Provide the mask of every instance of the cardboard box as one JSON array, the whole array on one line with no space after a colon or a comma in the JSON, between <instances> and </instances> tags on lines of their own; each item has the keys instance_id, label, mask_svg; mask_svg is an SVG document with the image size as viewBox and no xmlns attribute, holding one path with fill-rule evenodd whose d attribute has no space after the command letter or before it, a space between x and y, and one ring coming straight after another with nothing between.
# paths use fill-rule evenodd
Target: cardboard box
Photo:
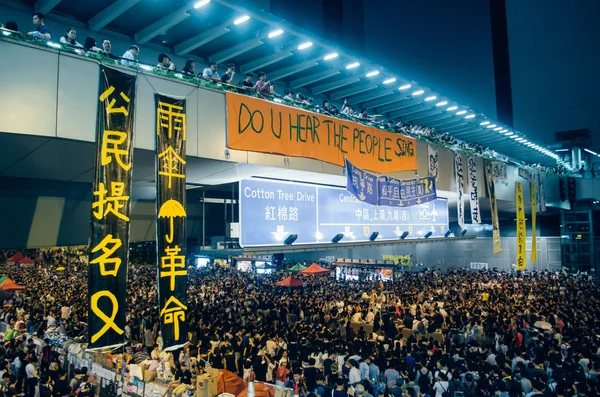
<instances>
[{"instance_id":1,"label":"cardboard box","mask_svg":"<svg viewBox=\"0 0 600 397\"><path fill-rule=\"evenodd\" d=\"M197 397L216 397L218 394L218 390L217 381L218 377L207 373L208 374L201 375L197 377L196 387L197 391L196 393Z\"/></svg>"},{"instance_id":2,"label":"cardboard box","mask_svg":"<svg viewBox=\"0 0 600 397\"><path fill-rule=\"evenodd\" d=\"M143 381L146 382L152 382L157 377L157 373L158 372L154 371L145 370L143 374Z\"/></svg>"}]
</instances>

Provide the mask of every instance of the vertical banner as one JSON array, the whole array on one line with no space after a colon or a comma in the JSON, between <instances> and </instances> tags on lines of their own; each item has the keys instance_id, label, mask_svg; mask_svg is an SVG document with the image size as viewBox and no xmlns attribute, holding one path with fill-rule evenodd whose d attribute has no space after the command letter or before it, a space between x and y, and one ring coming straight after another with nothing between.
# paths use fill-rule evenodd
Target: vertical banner
<instances>
[{"instance_id":1,"label":"vertical banner","mask_svg":"<svg viewBox=\"0 0 600 397\"><path fill-rule=\"evenodd\" d=\"M133 144L134 109L136 77L108 68L100 67L99 97L97 113L95 169L93 183L88 280L88 333L89 341L88 350L121 346L125 341L124 329L125 322L129 232Z\"/></svg>"},{"instance_id":2,"label":"vertical banner","mask_svg":"<svg viewBox=\"0 0 600 397\"><path fill-rule=\"evenodd\" d=\"M470 197L471 219L473 224L481 224L481 218L479 206L479 192L478 187L477 172L476 161L474 157L470 155L467 156L468 168L468 176L470 193Z\"/></svg>"},{"instance_id":3,"label":"vertical banner","mask_svg":"<svg viewBox=\"0 0 600 397\"><path fill-rule=\"evenodd\" d=\"M540 202L539 210L542 214L546 211L545 192L545 175L541 172L540 171L537 175L538 179L539 191L539 204Z\"/></svg>"},{"instance_id":4,"label":"vertical banner","mask_svg":"<svg viewBox=\"0 0 600 397\"><path fill-rule=\"evenodd\" d=\"M486 182L488 196L490 200L490 207L492 216L493 236L493 254L497 254L502 252L500 237L499 224L497 205L495 195L495 191L494 172L492 163L489 163L485 166Z\"/></svg>"},{"instance_id":5,"label":"vertical banner","mask_svg":"<svg viewBox=\"0 0 600 397\"><path fill-rule=\"evenodd\" d=\"M455 178L457 194L458 194L457 201L457 211L458 223L461 229L465 229L464 220L464 202L463 198L464 194L464 173L462 157L461 153L454 152L455 172Z\"/></svg>"},{"instance_id":6,"label":"vertical banner","mask_svg":"<svg viewBox=\"0 0 600 397\"><path fill-rule=\"evenodd\" d=\"M435 182L439 182L438 156L438 149L430 145L428 145L428 165L429 171L428 176L434 178L435 178Z\"/></svg>"},{"instance_id":7,"label":"vertical banner","mask_svg":"<svg viewBox=\"0 0 600 397\"><path fill-rule=\"evenodd\" d=\"M536 182L531 180L530 184L531 196L532 230L531 258L531 263L537 263L537 240L536 221L537 203Z\"/></svg>"},{"instance_id":8,"label":"vertical banner","mask_svg":"<svg viewBox=\"0 0 600 397\"><path fill-rule=\"evenodd\" d=\"M187 344L187 280L186 249L186 100L155 94L156 114L156 148L157 218L156 228L157 236L158 292L160 323L164 350L175 350Z\"/></svg>"},{"instance_id":9,"label":"vertical banner","mask_svg":"<svg viewBox=\"0 0 600 397\"><path fill-rule=\"evenodd\" d=\"M347 190L360 200L369 204L377 205L377 197L378 191L377 180L377 176L352 165L348 159L345 160L347 176Z\"/></svg>"},{"instance_id":10,"label":"vertical banner","mask_svg":"<svg viewBox=\"0 0 600 397\"><path fill-rule=\"evenodd\" d=\"M516 207L517 215L516 213L517 231L517 247L516 266L516 270L524 270L526 267L526 226L523 193L523 186L521 182L516 182L515 190L516 196Z\"/></svg>"}]
</instances>

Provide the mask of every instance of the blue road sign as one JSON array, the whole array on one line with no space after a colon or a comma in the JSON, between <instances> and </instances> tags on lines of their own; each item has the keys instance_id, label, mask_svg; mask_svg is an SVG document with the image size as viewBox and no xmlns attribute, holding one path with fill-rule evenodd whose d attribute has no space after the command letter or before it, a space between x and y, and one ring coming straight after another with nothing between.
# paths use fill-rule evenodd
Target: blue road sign
<instances>
[{"instance_id":1,"label":"blue road sign","mask_svg":"<svg viewBox=\"0 0 600 397\"><path fill-rule=\"evenodd\" d=\"M240 246L281 245L290 234L297 234L298 238L293 244L329 243L333 237L342 232L344 236L340 243L367 241L372 233L376 231L380 234L377 240L389 240L398 239L406 230L410 233L408 238L418 238L432 230L434 237L441 237L448 229L448 205L446 199L438 199L424 204L406 207L375 206L362 202L344 188L328 187L307 184L255 179L245 179L240 182Z\"/></svg>"}]
</instances>

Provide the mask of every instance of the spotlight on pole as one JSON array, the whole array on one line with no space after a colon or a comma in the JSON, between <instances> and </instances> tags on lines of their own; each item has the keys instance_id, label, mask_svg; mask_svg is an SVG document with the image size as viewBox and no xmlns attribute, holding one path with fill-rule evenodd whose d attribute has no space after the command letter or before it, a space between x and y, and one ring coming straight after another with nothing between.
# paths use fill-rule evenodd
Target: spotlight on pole
<instances>
[{"instance_id":1,"label":"spotlight on pole","mask_svg":"<svg viewBox=\"0 0 600 397\"><path fill-rule=\"evenodd\" d=\"M465 236L466 232L467 234L467 229L463 229L461 232L461 236Z\"/></svg>"},{"instance_id":2,"label":"spotlight on pole","mask_svg":"<svg viewBox=\"0 0 600 397\"><path fill-rule=\"evenodd\" d=\"M290 234L284 241L284 245L291 245L297 240L298 236L297 234Z\"/></svg>"},{"instance_id":3,"label":"spotlight on pole","mask_svg":"<svg viewBox=\"0 0 600 397\"><path fill-rule=\"evenodd\" d=\"M409 232L408 231L404 231L400 237L400 239L404 240L409 234Z\"/></svg>"},{"instance_id":4,"label":"spotlight on pole","mask_svg":"<svg viewBox=\"0 0 600 397\"><path fill-rule=\"evenodd\" d=\"M425 237L426 239L432 236L433 233L434 232L430 231L424 235L424 239Z\"/></svg>"},{"instance_id":5,"label":"spotlight on pole","mask_svg":"<svg viewBox=\"0 0 600 397\"><path fill-rule=\"evenodd\" d=\"M370 235L369 240L371 241L375 241L379 235L379 232L377 231L375 231Z\"/></svg>"},{"instance_id":6,"label":"spotlight on pole","mask_svg":"<svg viewBox=\"0 0 600 397\"><path fill-rule=\"evenodd\" d=\"M333 243L337 243L344 238L344 234L342 233L338 233L336 236L335 235L331 241Z\"/></svg>"},{"instance_id":7,"label":"spotlight on pole","mask_svg":"<svg viewBox=\"0 0 600 397\"><path fill-rule=\"evenodd\" d=\"M448 238L450 236L451 232L449 229L444 235L445 238Z\"/></svg>"}]
</instances>

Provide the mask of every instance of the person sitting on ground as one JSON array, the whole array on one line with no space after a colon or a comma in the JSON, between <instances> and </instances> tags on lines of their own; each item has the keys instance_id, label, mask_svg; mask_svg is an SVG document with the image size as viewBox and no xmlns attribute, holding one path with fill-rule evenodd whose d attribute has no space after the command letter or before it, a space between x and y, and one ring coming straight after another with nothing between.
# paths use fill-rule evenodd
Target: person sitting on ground
<instances>
[{"instance_id":1,"label":"person sitting on ground","mask_svg":"<svg viewBox=\"0 0 600 397\"><path fill-rule=\"evenodd\" d=\"M33 23L36 27L36 30L28 33L29 35L40 38L46 40L50 40L51 36L49 29L45 27L45 17L43 13L37 12L33 14Z\"/></svg>"},{"instance_id":2,"label":"person sitting on ground","mask_svg":"<svg viewBox=\"0 0 600 397\"><path fill-rule=\"evenodd\" d=\"M157 67L159 67L165 69L169 71L175 71L176 69L175 64L171 62L171 61L168 55L164 53L160 53L158 57L158 62Z\"/></svg>"},{"instance_id":3,"label":"person sitting on ground","mask_svg":"<svg viewBox=\"0 0 600 397\"><path fill-rule=\"evenodd\" d=\"M255 86L253 82L253 77L254 77L253 73L249 72L245 74L245 79L239 82L238 86L246 91L255 91Z\"/></svg>"},{"instance_id":4,"label":"person sitting on ground","mask_svg":"<svg viewBox=\"0 0 600 397\"><path fill-rule=\"evenodd\" d=\"M136 57L138 56L139 52L139 47L135 45L133 45L123 54L121 62L123 65L135 67L136 65Z\"/></svg>"},{"instance_id":5,"label":"person sitting on ground","mask_svg":"<svg viewBox=\"0 0 600 397\"><path fill-rule=\"evenodd\" d=\"M231 63L226 65L226 72L221 78L221 82L223 83L230 84L234 81L233 80L235 73L235 65Z\"/></svg>"},{"instance_id":6,"label":"person sitting on ground","mask_svg":"<svg viewBox=\"0 0 600 397\"><path fill-rule=\"evenodd\" d=\"M217 63L213 62L211 62L208 67L203 70L202 77L203 79L217 83L221 81L221 79L217 71Z\"/></svg>"},{"instance_id":7,"label":"person sitting on ground","mask_svg":"<svg viewBox=\"0 0 600 397\"><path fill-rule=\"evenodd\" d=\"M195 69L195 61L192 59L188 59L185 64L184 67L181 72L183 75L190 76L196 76Z\"/></svg>"},{"instance_id":8,"label":"person sitting on ground","mask_svg":"<svg viewBox=\"0 0 600 397\"><path fill-rule=\"evenodd\" d=\"M81 44L76 41L76 29L74 28L70 28L66 31L65 35L60 38L60 43L63 44L75 47L84 48Z\"/></svg>"},{"instance_id":9,"label":"person sitting on ground","mask_svg":"<svg viewBox=\"0 0 600 397\"><path fill-rule=\"evenodd\" d=\"M269 81L267 81L267 77L266 72L262 71L258 73L258 81L257 81L255 86L258 93L263 95L266 96L270 96L271 92L270 91L270 87L272 83Z\"/></svg>"}]
</instances>

